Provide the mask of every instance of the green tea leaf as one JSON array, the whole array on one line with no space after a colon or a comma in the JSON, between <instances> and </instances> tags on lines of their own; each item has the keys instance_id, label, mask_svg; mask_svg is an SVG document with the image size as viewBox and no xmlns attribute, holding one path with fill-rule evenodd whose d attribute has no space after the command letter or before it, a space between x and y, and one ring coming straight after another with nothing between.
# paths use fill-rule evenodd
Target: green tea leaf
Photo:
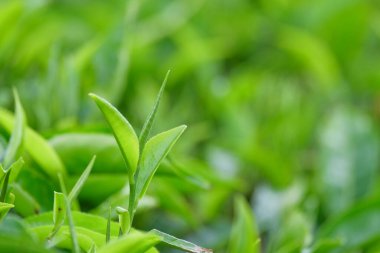
<instances>
[{"instance_id":1,"label":"green tea leaf","mask_svg":"<svg viewBox=\"0 0 380 253\"><path fill-rule=\"evenodd\" d=\"M130 177L132 177L137 169L137 165L139 158L139 143L138 139L134 130L126 118L112 105L104 99L94 94L89 94L90 96L96 103L106 119L112 130L119 146L122 152L122 154L129 170Z\"/></svg>"},{"instance_id":2,"label":"green tea leaf","mask_svg":"<svg viewBox=\"0 0 380 253\"><path fill-rule=\"evenodd\" d=\"M250 253L256 253L260 252L260 241L254 218L252 211L250 207L246 202L243 197L240 196L235 199L235 220L232 228L229 247L229 253L239 253L243 252Z\"/></svg>"},{"instance_id":3,"label":"green tea leaf","mask_svg":"<svg viewBox=\"0 0 380 253\"><path fill-rule=\"evenodd\" d=\"M0 186L3 179L5 176L6 172L3 167L1 163L0 164Z\"/></svg>"},{"instance_id":4,"label":"green tea leaf","mask_svg":"<svg viewBox=\"0 0 380 253\"><path fill-rule=\"evenodd\" d=\"M151 233L158 236L162 242L163 242L171 246L188 252L197 253L210 253L214 252L210 249L203 248L192 243L175 237L155 229L154 229L149 232Z\"/></svg>"},{"instance_id":5,"label":"green tea leaf","mask_svg":"<svg viewBox=\"0 0 380 253\"><path fill-rule=\"evenodd\" d=\"M14 205L9 203L0 202L0 222L3 219L8 212L8 211L14 207Z\"/></svg>"},{"instance_id":6,"label":"green tea leaf","mask_svg":"<svg viewBox=\"0 0 380 253\"><path fill-rule=\"evenodd\" d=\"M53 216L53 222L54 226L50 236L49 235L50 240L59 230L62 225L63 225L66 214L65 198L63 194L59 192L54 192L54 197Z\"/></svg>"},{"instance_id":7,"label":"green tea leaf","mask_svg":"<svg viewBox=\"0 0 380 253\"><path fill-rule=\"evenodd\" d=\"M98 205L104 201L109 196L118 192L122 190L128 180L128 175L124 174L116 174L94 173L92 169L92 171L84 185L78 197L80 201L84 201L90 206L94 207ZM75 185L78 179L78 176L74 176L72 177L68 177L67 180L68 185ZM99 159L97 156L97 162Z\"/></svg>"},{"instance_id":8,"label":"green tea leaf","mask_svg":"<svg viewBox=\"0 0 380 253\"><path fill-rule=\"evenodd\" d=\"M13 183L17 178L21 169L24 165L25 163L22 157L19 158L19 159L10 166L9 171L13 171L12 172L9 179L9 184Z\"/></svg>"},{"instance_id":9,"label":"green tea leaf","mask_svg":"<svg viewBox=\"0 0 380 253\"><path fill-rule=\"evenodd\" d=\"M9 179L11 172L9 169L5 174L2 185L0 195L0 202L4 202L8 188Z\"/></svg>"},{"instance_id":10,"label":"green tea leaf","mask_svg":"<svg viewBox=\"0 0 380 253\"><path fill-rule=\"evenodd\" d=\"M16 114L14 126L9 144L5 152L4 161L4 166L6 170L7 170L10 165L15 161L20 154L23 147L24 132L25 124L25 118L23 109L17 92L14 88L15 108Z\"/></svg>"},{"instance_id":11,"label":"green tea leaf","mask_svg":"<svg viewBox=\"0 0 380 253\"><path fill-rule=\"evenodd\" d=\"M155 118L161 99L163 93L167 82L168 77L170 73L170 69L167 73L157 96L156 101L152 110L145 122L142 129L139 140L140 146L140 152L142 152L149 137Z\"/></svg>"},{"instance_id":12,"label":"green tea leaf","mask_svg":"<svg viewBox=\"0 0 380 253\"><path fill-rule=\"evenodd\" d=\"M112 210L110 206L109 209L107 222L106 237L106 242L107 244L110 240L111 234L111 210Z\"/></svg>"},{"instance_id":13,"label":"green tea leaf","mask_svg":"<svg viewBox=\"0 0 380 253\"><path fill-rule=\"evenodd\" d=\"M98 253L110 253L108 252L117 253L126 253L124 252L133 253L144 253L153 247L160 241L159 237L153 234L141 234L129 233L131 234L126 234L122 237L116 240L112 241L108 244L99 249Z\"/></svg>"},{"instance_id":14,"label":"green tea leaf","mask_svg":"<svg viewBox=\"0 0 380 253\"><path fill-rule=\"evenodd\" d=\"M66 170L62 162L59 157L54 150L45 139L32 129L27 127L25 131L24 143L27 151L31 156L36 163L42 168L44 172L52 178L52 179L57 180L57 173L61 173L64 177L66 174ZM5 109L0 108L0 125L9 133L11 133L15 124L13 115Z\"/></svg>"},{"instance_id":15,"label":"green tea leaf","mask_svg":"<svg viewBox=\"0 0 380 253\"><path fill-rule=\"evenodd\" d=\"M153 137L147 142L142 154L136 185L136 195L138 199L143 196L154 174L162 160L164 159L171 149L172 147L179 138L186 128L187 126L183 125L159 134Z\"/></svg>"},{"instance_id":16,"label":"green tea leaf","mask_svg":"<svg viewBox=\"0 0 380 253\"><path fill-rule=\"evenodd\" d=\"M6 203L13 204L15 203L15 195L11 192L10 192L7 197L5 201Z\"/></svg>"},{"instance_id":17,"label":"green tea leaf","mask_svg":"<svg viewBox=\"0 0 380 253\"><path fill-rule=\"evenodd\" d=\"M130 216L129 211L121 207L116 207L116 211L119 217L119 221L121 234L125 234L128 233L131 227Z\"/></svg>"},{"instance_id":18,"label":"green tea leaf","mask_svg":"<svg viewBox=\"0 0 380 253\"><path fill-rule=\"evenodd\" d=\"M21 157L9 167L8 170L4 170L1 166L0 171L0 184L1 188L0 197L0 201L4 201L7 197L8 185L10 185L17 177L19 173L21 168L24 164L22 157Z\"/></svg>"},{"instance_id":19,"label":"green tea leaf","mask_svg":"<svg viewBox=\"0 0 380 253\"><path fill-rule=\"evenodd\" d=\"M72 215L76 228L81 227L95 232L99 234L105 234L106 229L108 220L102 217L86 213L75 211L71 211ZM31 216L25 219L28 224L32 227L43 226L50 226L53 218L53 214L50 210L50 212L46 212L39 215ZM110 228L110 233L111 237L117 237L119 232L119 223L111 221ZM105 241L103 235L102 241Z\"/></svg>"},{"instance_id":20,"label":"green tea leaf","mask_svg":"<svg viewBox=\"0 0 380 253\"><path fill-rule=\"evenodd\" d=\"M80 177L77 182L72 189L68 197L69 202L71 203L78 195L88 177L91 171L95 161L96 157L94 155L87 167L84 171Z\"/></svg>"}]
</instances>

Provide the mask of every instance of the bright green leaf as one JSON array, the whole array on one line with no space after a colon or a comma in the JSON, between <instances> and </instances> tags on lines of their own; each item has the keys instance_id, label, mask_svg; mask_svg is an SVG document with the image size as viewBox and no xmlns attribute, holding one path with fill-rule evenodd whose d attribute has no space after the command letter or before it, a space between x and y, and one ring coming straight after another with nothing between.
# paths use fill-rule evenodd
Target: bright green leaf
<instances>
[{"instance_id":1,"label":"bright green leaf","mask_svg":"<svg viewBox=\"0 0 380 253\"><path fill-rule=\"evenodd\" d=\"M164 159L186 128L187 126L183 125L161 133L153 137L147 142L142 154L138 175L136 185L136 195L138 199L143 196L154 174L162 160Z\"/></svg>"},{"instance_id":2,"label":"bright green leaf","mask_svg":"<svg viewBox=\"0 0 380 253\"><path fill-rule=\"evenodd\" d=\"M59 157L56 153L54 149L47 143L45 139L36 132L30 128L26 128L24 140L26 150L41 168L53 179L57 180L57 173L61 173L62 175L66 175L66 170L62 162ZM14 125L14 118L12 114L8 111L0 107L0 124L8 133L12 132Z\"/></svg>"},{"instance_id":3,"label":"bright green leaf","mask_svg":"<svg viewBox=\"0 0 380 253\"><path fill-rule=\"evenodd\" d=\"M122 237L116 240L112 241L108 244L99 249L98 253L110 253L108 252L117 253L126 253L124 252L133 253L144 253L153 247L160 241L159 237L153 234L141 234L129 233L131 234L126 234Z\"/></svg>"},{"instance_id":4,"label":"bright green leaf","mask_svg":"<svg viewBox=\"0 0 380 253\"><path fill-rule=\"evenodd\" d=\"M99 234L105 234L106 229L107 225L107 219L102 217L86 213L76 211L72 211L72 215L76 228L81 227L95 232ZM39 215L31 216L25 219L28 224L32 227L43 226L50 226L53 218L53 212L46 212ZM110 232L111 237L117 237L119 232L119 223L111 221ZM105 241L103 235L103 241Z\"/></svg>"},{"instance_id":5,"label":"bright green leaf","mask_svg":"<svg viewBox=\"0 0 380 253\"><path fill-rule=\"evenodd\" d=\"M121 234L125 234L128 233L131 227L130 216L129 211L121 207L116 207L116 211L119 217L119 222L120 226Z\"/></svg>"},{"instance_id":6,"label":"bright green leaf","mask_svg":"<svg viewBox=\"0 0 380 253\"><path fill-rule=\"evenodd\" d=\"M14 205L12 204L1 202L0 203L0 222L3 219L8 212L8 211L14 207Z\"/></svg>"},{"instance_id":7,"label":"bright green leaf","mask_svg":"<svg viewBox=\"0 0 380 253\"><path fill-rule=\"evenodd\" d=\"M72 189L68 197L69 202L71 203L78 195L88 177L91 171L95 161L96 157L97 156L93 156L93 157L88 165L80 177L77 182Z\"/></svg>"},{"instance_id":8,"label":"bright green leaf","mask_svg":"<svg viewBox=\"0 0 380 253\"><path fill-rule=\"evenodd\" d=\"M111 210L112 210L110 206L109 209L107 222L106 235L106 242L107 244L110 240L111 236Z\"/></svg>"},{"instance_id":9,"label":"bright green leaf","mask_svg":"<svg viewBox=\"0 0 380 253\"><path fill-rule=\"evenodd\" d=\"M156 235L160 238L160 240L163 242L171 246L188 252L197 253L212 253L213 251L209 249L203 248L192 243L175 237L160 231L154 229L149 232Z\"/></svg>"},{"instance_id":10,"label":"bright green leaf","mask_svg":"<svg viewBox=\"0 0 380 253\"><path fill-rule=\"evenodd\" d=\"M6 194L8 190L9 177L10 177L11 172L9 169L5 174L2 184L1 188L0 197L0 202L4 202L5 198L6 198Z\"/></svg>"},{"instance_id":11,"label":"bright green leaf","mask_svg":"<svg viewBox=\"0 0 380 253\"><path fill-rule=\"evenodd\" d=\"M25 120L24 112L17 92L14 88L15 108L16 114L14 126L9 144L5 152L4 161L4 166L6 170L7 170L10 165L17 159L20 154L23 147Z\"/></svg>"},{"instance_id":12,"label":"bright green leaf","mask_svg":"<svg viewBox=\"0 0 380 253\"><path fill-rule=\"evenodd\" d=\"M13 171L12 172L9 179L9 184L13 183L17 178L21 169L24 165L25 163L22 157L21 157L10 166L9 171Z\"/></svg>"},{"instance_id":13,"label":"bright green leaf","mask_svg":"<svg viewBox=\"0 0 380 253\"><path fill-rule=\"evenodd\" d=\"M170 73L170 69L167 73L157 96L156 101L152 110L145 122L142 129L139 140L140 146L140 152L144 149L145 145L148 140L155 118L161 99L163 93L167 82L168 77Z\"/></svg>"},{"instance_id":14,"label":"bright green leaf","mask_svg":"<svg viewBox=\"0 0 380 253\"><path fill-rule=\"evenodd\" d=\"M122 152L122 154L129 170L130 177L132 177L137 168L137 164L139 159L139 143L138 139L134 130L126 118L112 105L104 99L94 94L89 94L91 98L95 101L101 111L112 129L113 133Z\"/></svg>"},{"instance_id":15,"label":"bright green leaf","mask_svg":"<svg viewBox=\"0 0 380 253\"><path fill-rule=\"evenodd\" d=\"M52 230L50 237L49 235L50 240L59 230L62 225L63 225L66 214L65 197L62 193L58 192L54 192L54 197L53 216L53 222L54 226L53 231Z\"/></svg>"}]
</instances>

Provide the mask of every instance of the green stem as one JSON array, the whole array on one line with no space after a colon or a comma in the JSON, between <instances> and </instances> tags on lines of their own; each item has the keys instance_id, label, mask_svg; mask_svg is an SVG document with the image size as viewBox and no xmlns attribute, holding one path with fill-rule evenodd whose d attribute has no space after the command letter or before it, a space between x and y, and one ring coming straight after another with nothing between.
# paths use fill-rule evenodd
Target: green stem
<instances>
[{"instance_id":1,"label":"green stem","mask_svg":"<svg viewBox=\"0 0 380 253\"><path fill-rule=\"evenodd\" d=\"M74 222L71 212L71 203L68 198L66 189L64 181L62 176L59 172L58 177L59 181L62 192L64 195L64 197L66 205L66 215L69 226L70 233L73 247L73 252L75 253L79 253L81 252L76 234Z\"/></svg>"},{"instance_id":2,"label":"green stem","mask_svg":"<svg viewBox=\"0 0 380 253\"><path fill-rule=\"evenodd\" d=\"M129 187L130 187L129 202L128 211L130 215L130 223L132 227L134 215L136 192L136 186L135 181L133 175L131 178L130 176Z\"/></svg>"}]
</instances>

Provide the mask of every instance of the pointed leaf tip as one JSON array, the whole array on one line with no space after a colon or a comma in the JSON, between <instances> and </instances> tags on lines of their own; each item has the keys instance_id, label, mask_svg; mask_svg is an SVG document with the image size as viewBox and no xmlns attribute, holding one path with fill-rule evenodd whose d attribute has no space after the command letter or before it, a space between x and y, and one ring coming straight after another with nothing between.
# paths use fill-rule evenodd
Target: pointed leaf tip
<instances>
[{"instance_id":1,"label":"pointed leaf tip","mask_svg":"<svg viewBox=\"0 0 380 253\"><path fill-rule=\"evenodd\" d=\"M103 114L103 115L112 129L114 136L117 142L129 171L129 176L132 177L137 169L137 165L139 157L139 141L137 136L133 128L127 119L110 103L105 99L95 94L91 93L89 95L95 102Z\"/></svg>"},{"instance_id":2,"label":"pointed leaf tip","mask_svg":"<svg viewBox=\"0 0 380 253\"><path fill-rule=\"evenodd\" d=\"M157 169L162 161L167 155L170 151L173 146L188 126L182 125L161 133L153 137L147 142L145 147L142 153L140 164L139 172L136 184L136 195L138 199L142 197L146 191L151 180Z\"/></svg>"}]
</instances>

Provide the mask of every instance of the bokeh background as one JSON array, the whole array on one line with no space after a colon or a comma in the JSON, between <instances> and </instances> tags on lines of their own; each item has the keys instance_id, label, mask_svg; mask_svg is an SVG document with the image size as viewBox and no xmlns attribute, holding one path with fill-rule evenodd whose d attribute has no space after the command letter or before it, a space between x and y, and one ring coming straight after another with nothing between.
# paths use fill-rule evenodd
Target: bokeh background
<instances>
[{"instance_id":1,"label":"bokeh background","mask_svg":"<svg viewBox=\"0 0 380 253\"><path fill-rule=\"evenodd\" d=\"M336 238L347 235L342 252L377 252L380 237L379 158L380 86L380 1L362 0L170 0L155 1L141 0L106 1L0 0L0 106L13 109L12 86L18 89L30 125L46 137L59 152L73 178L80 174L91 153L75 160L65 159L65 145L71 144L83 150L90 145L115 147L109 135L92 139L91 134L111 133L98 110L86 94L93 92L105 97L120 109L139 131L151 108L166 71L171 70L155 129L156 133L183 123L190 127L170 156L190 180L184 182L163 165L149 192L151 197L147 200L146 209L136 216L136 226L142 229L155 227L224 253L228 242L233 213L233 197L242 193L250 203L257 222L265 252L305 252L320 237ZM118 192L124 183L115 183L123 165L116 150L106 153L88 184L102 184L97 193L83 191L81 195L82 209L104 214L101 203L112 193ZM44 209L48 209L52 200L51 192L25 183ZM69 133L83 133L82 138Z\"/></svg>"}]
</instances>

